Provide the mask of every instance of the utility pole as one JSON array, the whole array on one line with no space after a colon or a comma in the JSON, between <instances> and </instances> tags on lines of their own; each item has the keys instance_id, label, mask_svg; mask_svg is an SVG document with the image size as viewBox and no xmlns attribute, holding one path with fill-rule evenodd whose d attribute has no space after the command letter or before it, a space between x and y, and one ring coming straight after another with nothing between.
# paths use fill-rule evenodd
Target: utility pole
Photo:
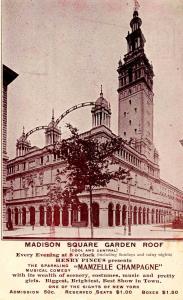
<instances>
[{"instance_id":1,"label":"utility pole","mask_svg":"<svg viewBox=\"0 0 183 300\"><path fill-rule=\"evenodd\" d=\"M127 176L128 188L128 235L131 236L131 226L132 222L131 209L131 183L132 177L130 176L130 172L128 178Z\"/></svg>"}]
</instances>

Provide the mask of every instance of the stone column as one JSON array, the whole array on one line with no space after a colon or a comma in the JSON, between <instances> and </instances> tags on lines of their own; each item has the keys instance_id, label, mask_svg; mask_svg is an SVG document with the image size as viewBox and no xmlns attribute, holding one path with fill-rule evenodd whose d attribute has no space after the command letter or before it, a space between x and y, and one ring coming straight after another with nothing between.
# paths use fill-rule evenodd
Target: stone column
<instances>
[{"instance_id":1,"label":"stone column","mask_svg":"<svg viewBox=\"0 0 183 300\"><path fill-rule=\"evenodd\" d=\"M55 209L51 208L51 221L52 221L51 223L53 226L54 222L54 210Z\"/></svg>"},{"instance_id":2,"label":"stone column","mask_svg":"<svg viewBox=\"0 0 183 300\"><path fill-rule=\"evenodd\" d=\"M27 225L30 225L30 207L27 208L26 217L26 221Z\"/></svg>"},{"instance_id":3,"label":"stone column","mask_svg":"<svg viewBox=\"0 0 183 300\"><path fill-rule=\"evenodd\" d=\"M38 206L35 210L35 223L36 227L38 225L40 225L40 213L38 209Z\"/></svg>"},{"instance_id":4,"label":"stone column","mask_svg":"<svg viewBox=\"0 0 183 300\"><path fill-rule=\"evenodd\" d=\"M163 218L162 211L160 211L160 223L163 223L164 222Z\"/></svg>"},{"instance_id":5,"label":"stone column","mask_svg":"<svg viewBox=\"0 0 183 300\"><path fill-rule=\"evenodd\" d=\"M22 225L22 212L20 208L18 211L18 225Z\"/></svg>"},{"instance_id":6,"label":"stone column","mask_svg":"<svg viewBox=\"0 0 183 300\"><path fill-rule=\"evenodd\" d=\"M13 226L15 225L15 216L14 209L11 209L11 218Z\"/></svg>"},{"instance_id":7,"label":"stone column","mask_svg":"<svg viewBox=\"0 0 183 300\"><path fill-rule=\"evenodd\" d=\"M168 221L171 222L171 212L169 210L169 214Z\"/></svg>"},{"instance_id":8,"label":"stone column","mask_svg":"<svg viewBox=\"0 0 183 300\"><path fill-rule=\"evenodd\" d=\"M132 206L131 209L131 224L132 226L134 222L133 213L134 211Z\"/></svg>"},{"instance_id":9,"label":"stone column","mask_svg":"<svg viewBox=\"0 0 183 300\"><path fill-rule=\"evenodd\" d=\"M119 211L120 217L120 221L119 226L122 226L122 209L120 207Z\"/></svg>"},{"instance_id":10,"label":"stone column","mask_svg":"<svg viewBox=\"0 0 183 300\"><path fill-rule=\"evenodd\" d=\"M141 209L140 216L141 224L140 225L144 224L143 223L143 211Z\"/></svg>"},{"instance_id":11,"label":"stone column","mask_svg":"<svg viewBox=\"0 0 183 300\"><path fill-rule=\"evenodd\" d=\"M114 208L112 209L113 213L113 222L112 227L116 226L116 213L115 215L116 210Z\"/></svg>"},{"instance_id":12,"label":"stone column","mask_svg":"<svg viewBox=\"0 0 183 300\"><path fill-rule=\"evenodd\" d=\"M149 224L152 224L152 219L151 210L149 210Z\"/></svg>"},{"instance_id":13,"label":"stone column","mask_svg":"<svg viewBox=\"0 0 183 300\"><path fill-rule=\"evenodd\" d=\"M102 207L104 208L100 208L99 213L99 223L100 227L108 227L108 208ZM113 218L113 222L114 224L114 220Z\"/></svg>"},{"instance_id":14,"label":"stone column","mask_svg":"<svg viewBox=\"0 0 183 300\"><path fill-rule=\"evenodd\" d=\"M81 220L81 211L79 207L78 212L78 222L82 221Z\"/></svg>"},{"instance_id":15,"label":"stone column","mask_svg":"<svg viewBox=\"0 0 183 300\"><path fill-rule=\"evenodd\" d=\"M128 218L129 208L127 206L126 213L125 224L127 227L128 223Z\"/></svg>"},{"instance_id":16,"label":"stone column","mask_svg":"<svg viewBox=\"0 0 183 300\"><path fill-rule=\"evenodd\" d=\"M94 120L94 126L95 128L97 124L96 115L95 113Z\"/></svg>"},{"instance_id":17,"label":"stone column","mask_svg":"<svg viewBox=\"0 0 183 300\"><path fill-rule=\"evenodd\" d=\"M154 213L153 215L152 209L150 215L151 220L151 224L154 224L155 222L154 217ZM152 223L152 221L153 221L153 222Z\"/></svg>"}]
</instances>

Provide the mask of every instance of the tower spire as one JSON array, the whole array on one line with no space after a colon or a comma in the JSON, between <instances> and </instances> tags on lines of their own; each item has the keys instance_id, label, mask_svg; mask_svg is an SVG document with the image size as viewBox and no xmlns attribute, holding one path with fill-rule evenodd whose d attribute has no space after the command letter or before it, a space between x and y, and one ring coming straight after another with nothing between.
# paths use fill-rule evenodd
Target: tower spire
<instances>
[{"instance_id":1,"label":"tower spire","mask_svg":"<svg viewBox=\"0 0 183 300\"><path fill-rule=\"evenodd\" d=\"M54 108L52 108L52 121L54 121Z\"/></svg>"},{"instance_id":2,"label":"tower spire","mask_svg":"<svg viewBox=\"0 0 183 300\"><path fill-rule=\"evenodd\" d=\"M100 97L103 97L103 92L102 88L103 88L101 83L101 86Z\"/></svg>"}]
</instances>

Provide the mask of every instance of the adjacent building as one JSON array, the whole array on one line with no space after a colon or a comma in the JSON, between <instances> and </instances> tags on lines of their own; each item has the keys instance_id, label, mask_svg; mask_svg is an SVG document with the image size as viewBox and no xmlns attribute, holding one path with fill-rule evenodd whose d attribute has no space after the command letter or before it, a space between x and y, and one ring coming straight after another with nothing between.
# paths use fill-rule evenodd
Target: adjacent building
<instances>
[{"instance_id":1,"label":"adjacent building","mask_svg":"<svg viewBox=\"0 0 183 300\"><path fill-rule=\"evenodd\" d=\"M11 83L15 80L18 75L18 74L9 68L7 66L3 65L3 86L2 105L2 129L1 133L2 139L2 171L3 177L2 175L3 189L3 214L4 216L6 210L5 207L5 200L7 188L8 187L7 184L6 180L7 174L7 164L8 160L7 149L7 101L8 101L7 97L8 93L8 87L10 83ZM5 220L5 216L3 218L3 220Z\"/></svg>"}]
</instances>

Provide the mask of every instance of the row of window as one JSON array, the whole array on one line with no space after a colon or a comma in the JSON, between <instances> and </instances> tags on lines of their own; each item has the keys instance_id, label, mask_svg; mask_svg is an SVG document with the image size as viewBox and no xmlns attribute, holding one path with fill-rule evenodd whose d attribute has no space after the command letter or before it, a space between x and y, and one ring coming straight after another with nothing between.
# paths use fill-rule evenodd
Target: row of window
<instances>
[{"instance_id":1,"label":"row of window","mask_svg":"<svg viewBox=\"0 0 183 300\"><path fill-rule=\"evenodd\" d=\"M143 65L144 67L144 63L142 60L141 62L134 64L131 68L132 71L136 71L137 69L142 68ZM122 76L128 75L128 73L129 69L125 69L127 70L123 70L121 73Z\"/></svg>"},{"instance_id":2,"label":"row of window","mask_svg":"<svg viewBox=\"0 0 183 300\"><path fill-rule=\"evenodd\" d=\"M11 174L12 174L20 170L23 170L23 172L26 168L26 163L25 162L21 164L17 164L16 166L14 165L10 165L7 167L7 171L8 175Z\"/></svg>"},{"instance_id":3,"label":"row of window","mask_svg":"<svg viewBox=\"0 0 183 300\"><path fill-rule=\"evenodd\" d=\"M134 23L132 29L132 31L134 31L138 29L139 27L139 23ZM137 38L140 39L140 37Z\"/></svg>"},{"instance_id":4,"label":"row of window","mask_svg":"<svg viewBox=\"0 0 183 300\"><path fill-rule=\"evenodd\" d=\"M134 72L135 73L130 73L129 75L124 77L121 79L120 80L120 86L123 86L133 81L134 80L136 80L141 77L141 71L140 69Z\"/></svg>"},{"instance_id":5,"label":"row of window","mask_svg":"<svg viewBox=\"0 0 183 300\"><path fill-rule=\"evenodd\" d=\"M123 97L122 98L132 94L133 93L137 92L141 90L141 84L139 84L137 85L132 88L131 88L128 90L123 91L121 94Z\"/></svg>"},{"instance_id":6,"label":"row of window","mask_svg":"<svg viewBox=\"0 0 183 300\"><path fill-rule=\"evenodd\" d=\"M29 163L24 162L20 164L14 165L9 165L7 168L7 173L8 175L13 174L20 171L24 171L30 169L31 169L40 165L43 165L44 163L44 158L42 155L37 161L35 160L27 162ZM44 157L46 158L45 162L49 162L49 156L46 156L48 157Z\"/></svg>"},{"instance_id":7,"label":"row of window","mask_svg":"<svg viewBox=\"0 0 183 300\"><path fill-rule=\"evenodd\" d=\"M136 135L137 133L137 129L135 127L134 132ZM127 133L126 132L123 133L124 135L125 138L127 135ZM131 125L131 124L130 123L130 125Z\"/></svg>"},{"instance_id":8,"label":"row of window","mask_svg":"<svg viewBox=\"0 0 183 300\"><path fill-rule=\"evenodd\" d=\"M166 196L171 199L175 199L176 197L176 192L175 192L164 187L161 187L161 189L160 194Z\"/></svg>"},{"instance_id":9,"label":"row of window","mask_svg":"<svg viewBox=\"0 0 183 300\"><path fill-rule=\"evenodd\" d=\"M136 114L137 112L137 108L135 106L134 110ZM126 117L128 113L126 112L124 112L124 117ZM131 100L129 100L129 104L131 105Z\"/></svg>"}]
</instances>

